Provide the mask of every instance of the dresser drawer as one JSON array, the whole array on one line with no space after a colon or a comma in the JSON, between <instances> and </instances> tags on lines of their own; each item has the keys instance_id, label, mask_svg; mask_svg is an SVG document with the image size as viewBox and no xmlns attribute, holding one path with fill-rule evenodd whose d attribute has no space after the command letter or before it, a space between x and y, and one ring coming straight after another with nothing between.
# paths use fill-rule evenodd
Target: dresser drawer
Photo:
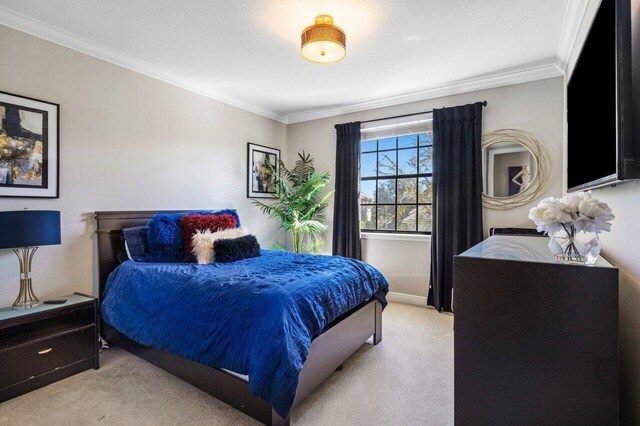
<instances>
[{"instance_id":1,"label":"dresser drawer","mask_svg":"<svg viewBox=\"0 0 640 426\"><path fill-rule=\"evenodd\" d=\"M95 326L92 325L75 331L49 338L44 338L34 342L10 348L6 348L0 351L0 388L30 378L83 359L95 356Z\"/></svg>"}]
</instances>

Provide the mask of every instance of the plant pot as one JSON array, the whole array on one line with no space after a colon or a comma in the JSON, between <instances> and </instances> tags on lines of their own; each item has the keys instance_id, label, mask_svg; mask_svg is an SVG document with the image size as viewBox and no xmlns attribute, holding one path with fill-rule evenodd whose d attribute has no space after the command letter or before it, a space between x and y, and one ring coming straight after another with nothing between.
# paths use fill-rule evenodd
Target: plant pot
<instances>
[{"instance_id":1,"label":"plant pot","mask_svg":"<svg viewBox=\"0 0 640 426\"><path fill-rule=\"evenodd\" d=\"M577 231L573 225L564 226L565 230L560 231L555 234L550 236L549 248L557 260L566 263L592 265L596 262L601 250L598 234L594 232Z\"/></svg>"}]
</instances>

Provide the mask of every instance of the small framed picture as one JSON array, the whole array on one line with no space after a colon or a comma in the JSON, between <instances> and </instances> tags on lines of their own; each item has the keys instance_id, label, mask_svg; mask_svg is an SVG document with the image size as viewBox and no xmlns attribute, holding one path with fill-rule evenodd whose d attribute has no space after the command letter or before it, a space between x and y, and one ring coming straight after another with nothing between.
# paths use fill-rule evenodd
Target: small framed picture
<instances>
[{"instance_id":1,"label":"small framed picture","mask_svg":"<svg viewBox=\"0 0 640 426\"><path fill-rule=\"evenodd\" d=\"M248 143L248 161L247 168L248 172L247 189L247 198L272 198L275 193L274 182L274 175L278 172L280 156L280 150L251 143Z\"/></svg>"},{"instance_id":2,"label":"small framed picture","mask_svg":"<svg viewBox=\"0 0 640 426\"><path fill-rule=\"evenodd\" d=\"M0 197L16 197L59 198L59 105L53 103L6 93L0 91Z\"/></svg>"}]
</instances>

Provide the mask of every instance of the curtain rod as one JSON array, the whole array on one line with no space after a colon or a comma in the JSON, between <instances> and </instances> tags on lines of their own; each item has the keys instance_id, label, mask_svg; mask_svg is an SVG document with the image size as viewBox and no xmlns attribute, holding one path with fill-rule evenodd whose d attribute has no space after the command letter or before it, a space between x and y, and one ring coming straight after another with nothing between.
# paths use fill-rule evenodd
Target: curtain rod
<instances>
[{"instance_id":1,"label":"curtain rod","mask_svg":"<svg viewBox=\"0 0 640 426\"><path fill-rule=\"evenodd\" d=\"M368 120L364 121L361 121L362 124L367 123L392 119L407 117L424 114L431 113L434 111L432 110L428 111L426 111L408 114L394 116ZM482 104L485 108L487 106L487 102L485 99L482 103Z\"/></svg>"}]
</instances>

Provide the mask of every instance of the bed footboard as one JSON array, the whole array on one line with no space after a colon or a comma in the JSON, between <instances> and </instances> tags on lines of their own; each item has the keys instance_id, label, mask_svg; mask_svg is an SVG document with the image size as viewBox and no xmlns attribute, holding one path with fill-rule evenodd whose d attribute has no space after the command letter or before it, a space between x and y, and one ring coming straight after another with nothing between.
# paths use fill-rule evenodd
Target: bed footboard
<instances>
[{"instance_id":1,"label":"bed footboard","mask_svg":"<svg viewBox=\"0 0 640 426\"><path fill-rule=\"evenodd\" d=\"M198 363L161 350L141 345L127 338L111 327L105 325L104 336L108 341L149 362L267 425L278 426L286 426L290 424L289 419L284 419L277 414L267 402L252 395L246 381L227 372ZM294 407L316 388L372 336L375 345L381 340L382 306L378 300L372 300L338 322L315 339L301 373L294 403Z\"/></svg>"},{"instance_id":2,"label":"bed footboard","mask_svg":"<svg viewBox=\"0 0 640 426\"><path fill-rule=\"evenodd\" d=\"M372 336L376 339L376 329L379 324L381 329L381 319L382 305L377 300L373 300L318 336L313 342L308 356L302 371L294 402L294 406L300 402L351 356L356 350Z\"/></svg>"}]
</instances>

